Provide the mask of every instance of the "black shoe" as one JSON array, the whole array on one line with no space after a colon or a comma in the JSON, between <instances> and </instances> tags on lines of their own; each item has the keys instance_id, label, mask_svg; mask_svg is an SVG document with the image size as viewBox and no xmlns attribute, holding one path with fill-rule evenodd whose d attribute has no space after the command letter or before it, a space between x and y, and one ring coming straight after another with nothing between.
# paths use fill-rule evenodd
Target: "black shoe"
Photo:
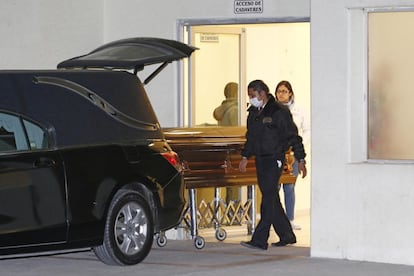
<instances>
[{"instance_id":1,"label":"black shoe","mask_svg":"<svg viewBox=\"0 0 414 276\"><path fill-rule=\"evenodd\" d=\"M240 242L240 246L241 245L248 248L252 249L267 250L267 246L263 247L256 244L255 245L252 241L242 242L244 241Z\"/></svg>"},{"instance_id":2,"label":"black shoe","mask_svg":"<svg viewBox=\"0 0 414 276\"><path fill-rule=\"evenodd\" d=\"M270 244L275 247L280 247L285 246L291 244L295 244L296 242L296 238L294 237L291 238L286 240L281 240L278 242Z\"/></svg>"}]
</instances>

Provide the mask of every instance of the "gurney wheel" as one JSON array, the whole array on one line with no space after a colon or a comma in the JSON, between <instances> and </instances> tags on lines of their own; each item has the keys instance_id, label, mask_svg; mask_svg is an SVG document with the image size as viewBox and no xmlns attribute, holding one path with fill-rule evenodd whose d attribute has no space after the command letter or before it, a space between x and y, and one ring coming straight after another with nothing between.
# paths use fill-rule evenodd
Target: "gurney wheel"
<instances>
[{"instance_id":1,"label":"gurney wheel","mask_svg":"<svg viewBox=\"0 0 414 276\"><path fill-rule=\"evenodd\" d=\"M220 241L224 241L226 239L227 235L227 234L225 230L226 229L220 228L218 228L215 233L215 235L216 239Z\"/></svg>"},{"instance_id":2,"label":"gurney wheel","mask_svg":"<svg viewBox=\"0 0 414 276\"><path fill-rule=\"evenodd\" d=\"M197 249L201 249L204 248L205 244L205 240L201 237L197 236L194 241L194 244Z\"/></svg>"},{"instance_id":3,"label":"gurney wheel","mask_svg":"<svg viewBox=\"0 0 414 276\"><path fill-rule=\"evenodd\" d=\"M159 234L156 239L156 242L159 247L164 247L167 243L167 239L165 235L163 234Z\"/></svg>"}]
</instances>

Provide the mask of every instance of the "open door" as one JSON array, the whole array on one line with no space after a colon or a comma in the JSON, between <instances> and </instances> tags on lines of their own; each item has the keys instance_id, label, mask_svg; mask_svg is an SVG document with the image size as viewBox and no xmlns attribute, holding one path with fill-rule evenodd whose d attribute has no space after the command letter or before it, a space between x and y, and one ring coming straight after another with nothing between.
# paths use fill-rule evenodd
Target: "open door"
<instances>
[{"instance_id":1,"label":"open door","mask_svg":"<svg viewBox=\"0 0 414 276\"><path fill-rule=\"evenodd\" d=\"M246 91L247 83L258 78L265 81L273 95L277 83L282 80L289 80L294 87L295 95L295 102L304 109L306 116L310 121L310 22L283 21L277 22L276 18L274 23L248 23L232 22L228 24L222 24L213 20L183 22L184 34L184 41L200 49L193 54L191 59L188 59L188 71L184 71L183 103L182 107L183 125L191 127L218 125L213 116L213 110L224 100L223 89L229 79L237 79L239 83L239 122L239 126L244 126L246 122L248 100ZM310 175L304 179L298 177L296 188L296 204L295 208L297 216L295 220L298 224L303 226L303 230L298 232L304 237L298 239L303 241L303 245L309 246L309 218L311 177ZM214 195L212 189L198 189L196 198L210 203ZM244 186L240 194L232 190L231 199L241 198L242 203L246 201ZM228 190L221 188L221 198L228 200ZM311 161L310 142L307 146L307 160ZM259 190L257 196L257 207L260 202L261 195ZM284 202L284 191L280 192L282 202ZM312 170L309 166L309 175Z\"/></svg>"},{"instance_id":2,"label":"open door","mask_svg":"<svg viewBox=\"0 0 414 276\"><path fill-rule=\"evenodd\" d=\"M245 46L245 34L244 29L239 27L197 26L191 26L189 29L189 36L190 44L201 49L192 55L191 64L191 91L188 96L188 126L202 126L217 125L218 123L213 114L215 108L220 105L225 98L224 91L226 84L235 82L238 86L237 91L237 118L235 126L245 122L245 113L240 111L245 109L245 105L241 104L245 98L244 93L241 93L241 88L245 86L244 58Z\"/></svg>"}]
</instances>

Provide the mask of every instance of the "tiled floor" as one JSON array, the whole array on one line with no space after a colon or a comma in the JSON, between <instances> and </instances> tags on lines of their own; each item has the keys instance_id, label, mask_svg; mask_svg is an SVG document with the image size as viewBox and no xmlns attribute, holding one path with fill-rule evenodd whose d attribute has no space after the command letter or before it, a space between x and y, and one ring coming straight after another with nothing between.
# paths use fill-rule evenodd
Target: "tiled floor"
<instances>
[{"instance_id":1,"label":"tiled floor","mask_svg":"<svg viewBox=\"0 0 414 276\"><path fill-rule=\"evenodd\" d=\"M303 228L300 230L294 230L297 237L297 242L294 246L306 247L310 247L310 219L309 210L300 210L296 212L295 223L301 226ZM227 235L226 239L222 242L227 243L240 243L240 241L246 241L250 240L251 236L247 234L247 228L246 224L241 226L223 226L222 228L226 231ZM215 237L215 228L205 228L203 229L199 229L198 234L205 239L206 243L217 242L219 241ZM269 243L273 242L277 242L279 240L272 228L271 230L269 239Z\"/></svg>"}]
</instances>

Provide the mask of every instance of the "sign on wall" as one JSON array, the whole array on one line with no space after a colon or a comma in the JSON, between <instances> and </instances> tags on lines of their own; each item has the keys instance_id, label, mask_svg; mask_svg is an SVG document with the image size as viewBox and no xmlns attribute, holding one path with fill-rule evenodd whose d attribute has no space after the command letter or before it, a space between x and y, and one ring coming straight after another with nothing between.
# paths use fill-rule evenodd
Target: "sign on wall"
<instances>
[{"instance_id":1,"label":"sign on wall","mask_svg":"<svg viewBox=\"0 0 414 276\"><path fill-rule=\"evenodd\" d=\"M219 41L219 35L217 34L211 34L201 33L200 36L200 42L213 42L218 43Z\"/></svg>"},{"instance_id":2,"label":"sign on wall","mask_svg":"<svg viewBox=\"0 0 414 276\"><path fill-rule=\"evenodd\" d=\"M263 11L263 0L234 0L234 13L237 14L247 14L262 13Z\"/></svg>"}]
</instances>

